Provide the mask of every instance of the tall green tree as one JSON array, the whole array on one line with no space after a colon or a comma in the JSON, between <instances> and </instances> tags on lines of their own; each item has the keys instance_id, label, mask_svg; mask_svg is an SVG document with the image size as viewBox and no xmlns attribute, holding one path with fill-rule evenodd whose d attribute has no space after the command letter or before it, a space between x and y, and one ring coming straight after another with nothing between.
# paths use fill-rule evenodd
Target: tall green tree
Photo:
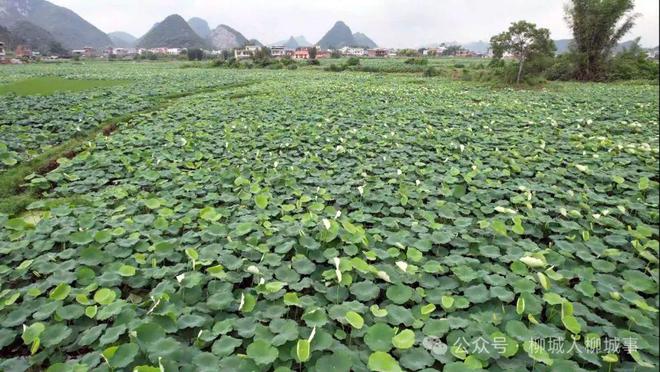
<instances>
[{"instance_id":1,"label":"tall green tree","mask_svg":"<svg viewBox=\"0 0 660 372\"><path fill-rule=\"evenodd\" d=\"M505 53L510 52L518 61L519 65L516 79L516 83L520 83L526 62L534 58L552 55L556 49L554 43L550 38L550 33L548 29L544 28L537 28L535 24L525 21L519 21L512 24L508 30L492 37L490 42L494 60L498 61L502 59Z\"/></svg>"},{"instance_id":2,"label":"tall green tree","mask_svg":"<svg viewBox=\"0 0 660 372\"><path fill-rule=\"evenodd\" d=\"M632 13L634 8L634 0L573 0L566 8L566 20L574 35L573 53L576 60L576 78L580 80L599 80L605 78L605 67L608 60L612 56L612 51L625 34L629 32L635 24L636 14Z\"/></svg>"}]
</instances>

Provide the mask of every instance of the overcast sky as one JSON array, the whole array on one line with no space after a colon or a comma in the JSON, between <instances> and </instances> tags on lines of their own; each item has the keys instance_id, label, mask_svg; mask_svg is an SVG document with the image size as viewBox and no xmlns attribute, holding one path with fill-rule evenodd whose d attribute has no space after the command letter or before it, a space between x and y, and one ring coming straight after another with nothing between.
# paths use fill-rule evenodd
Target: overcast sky
<instances>
[{"instance_id":1,"label":"overcast sky","mask_svg":"<svg viewBox=\"0 0 660 372\"><path fill-rule=\"evenodd\" d=\"M180 14L186 19L196 16L206 19L212 28L224 23L237 29L248 38L256 38L264 43L271 43L287 38L292 35L303 35L312 43L317 42L336 20L344 20L354 32L364 32L382 47L407 47L447 41L469 42L482 40L487 41L492 35L505 29L511 22L522 19L528 20L550 29L554 39L570 38L570 33L563 18L563 8L567 0L275 0L53 0L49 1L70 8L105 32L126 31L138 37L148 31L153 24L174 13ZM636 0L636 10L640 15L637 25L625 39L641 36L643 45L649 47L658 45L659 16L659 0Z\"/></svg>"}]
</instances>

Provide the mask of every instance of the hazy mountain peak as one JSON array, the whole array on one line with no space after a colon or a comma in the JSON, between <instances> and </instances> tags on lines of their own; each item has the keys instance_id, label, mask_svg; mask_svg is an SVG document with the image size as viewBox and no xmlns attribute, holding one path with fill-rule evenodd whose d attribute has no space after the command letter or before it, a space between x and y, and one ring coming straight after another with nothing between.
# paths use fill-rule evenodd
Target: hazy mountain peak
<instances>
[{"instance_id":1,"label":"hazy mountain peak","mask_svg":"<svg viewBox=\"0 0 660 372\"><path fill-rule=\"evenodd\" d=\"M376 43L364 34L362 33L353 33L350 27L342 21L337 21L334 25L317 44L323 49L337 49L345 47L358 47L373 48L377 47Z\"/></svg>"},{"instance_id":2,"label":"hazy mountain peak","mask_svg":"<svg viewBox=\"0 0 660 372\"><path fill-rule=\"evenodd\" d=\"M157 48L161 47L180 48L202 48L206 47L205 41L195 33L186 21L179 14L174 14L167 17L155 26L137 42L137 46L143 48Z\"/></svg>"},{"instance_id":3,"label":"hazy mountain peak","mask_svg":"<svg viewBox=\"0 0 660 372\"><path fill-rule=\"evenodd\" d=\"M126 32L120 31L115 31L117 32L112 32L108 34L108 35L112 41L114 46L124 48L131 48L135 46L137 39L136 37Z\"/></svg>"},{"instance_id":4,"label":"hazy mountain peak","mask_svg":"<svg viewBox=\"0 0 660 372\"><path fill-rule=\"evenodd\" d=\"M244 46L248 43L248 39L239 32L231 27L222 23L211 32L208 38L210 42L215 49L229 49L240 48Z\"/></svg>"},{"instance_id":5,"label":"hazy mountain peak","mask_svg":"<svg viewBox=\"0 0 660 372\"><path fill-rule=\"evenodd\" d=\"M193 17L187 21L190 26L198 35L204 39L208 37L211 32L211 30L207 21L201 18L197 17Z\"/></svg>"},{"instance_id":6,"label":"hazy mountain peak","mask_svg":"<svg viewBox=\"0 0 660 372\"><path fill-rule=\"evenodd\" d=\"M107 35L72 11L66 8L58 6L44 0L0 0L0 24L11 26L22 21L26 21L45 30L66 48L71 49L89 46L99 48L106 47L113 44Z\"/></svg>"}]
</instances>

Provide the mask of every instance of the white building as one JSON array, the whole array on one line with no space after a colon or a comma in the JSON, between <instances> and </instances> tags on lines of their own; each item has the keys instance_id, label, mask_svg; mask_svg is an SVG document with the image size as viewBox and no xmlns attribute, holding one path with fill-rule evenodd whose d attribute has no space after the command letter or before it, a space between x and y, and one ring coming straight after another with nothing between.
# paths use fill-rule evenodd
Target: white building
<instances>
[{"instance_id":1,"label":"white building","mask_svg":"<svg viewBox=\"0 0 660 372\"><path fill-rule=\"evenodd\" d=\"M234 51L234 55L236 59L239 59L252 58L259 49L260 48L258 46L250 45L247 46L246 46L242 49L235 49Z\"/></svg>"},{"instance_id":2,"label":"white building","mask_svg":"<svg viewBox=\"0 0 660 372\"><path fill-rule=\"evenodd\" d=\"M0 61L4 61L6 54L5 50L5 46L4 42L0 42Z\"/></svg>"},{"instance_id":3,"label":"white building","mask_svg":"<svg viewBox=\"0 0 660 372\"><path fill-rule=\"evenodd\" d=\"M273 46L270 48L271 52L271 56L275 58L284 57L286 54L286 48L283 46Z\"/></svg>"},{"instance_id":4,"label":"white building","mask_svg":"<svg viewBox=\"0 0 660 372\"><path fill-rule=\"evenodd\" d=\"M345 47L344 47L339 50L340 51L342 55L347 56L357 56L355 57L367 56L368 54L367 50L363 48Z\"/></svg>"}]
</instances>

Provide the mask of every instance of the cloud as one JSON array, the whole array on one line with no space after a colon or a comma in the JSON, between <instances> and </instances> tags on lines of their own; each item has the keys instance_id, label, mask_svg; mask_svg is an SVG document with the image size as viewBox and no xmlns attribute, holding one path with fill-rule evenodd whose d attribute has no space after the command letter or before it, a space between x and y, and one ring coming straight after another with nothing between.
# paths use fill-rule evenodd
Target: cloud
<instances>
[{"instance_id":1,"label":"cloud","mask_svg":"<svg viewBox=\"0 0 660 372\"><path fill-rule=\"evenodd\" d=\"M312 42L318 41L336 20L343 20L356 32L364 32L381 45L393 47L415 47L430 43L446 41L468 42L489 39L493 34L503 31L511 22L523 19L528 20L551 30L553 39L570 38L570 31L563 20L563 8L566 1L556 0L319 0L244 0L240 1L214 0L50 0L55 4L68 7L104 31L126 31L139 37L149 30L153 24L174 13L181 14L185 19L196 16L206 19L212 28L220 24L227 24L239 30L249 38L256 38L263 42L268 43L287 38L292 35L304 35ZM641 36L643 45L654 46L658 45L659 9L658 0L636 0L636 11L641 15L628 38Z\"/></svg>"}]
</instances>

